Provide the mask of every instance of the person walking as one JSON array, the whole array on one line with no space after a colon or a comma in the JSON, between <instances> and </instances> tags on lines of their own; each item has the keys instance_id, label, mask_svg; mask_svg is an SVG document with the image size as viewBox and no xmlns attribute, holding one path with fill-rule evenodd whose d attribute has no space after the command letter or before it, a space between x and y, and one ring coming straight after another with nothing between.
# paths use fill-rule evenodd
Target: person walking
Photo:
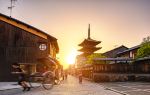
<instances>
[{"instance_id":1,"label":"person walking","mask_svg":"<svg viewBox=\"0 0 150 95\"><path fill-rule=\"evenodd\" d=\"M65 71L65 79L67 79L68 75L68 71L66 69Z\"/></svg>"},{"instance_id":2,"label":"person walking","mask_svg":"<svg viewBox=\"0 0 150 95\"><path fill-rule=\"evenodd\" d=\"M82 72L80 72L79 75L79 83L82 84Z\"/></svg>"},{"instance_id":3,"label":"person walking","mask_svg":"<svg viewBox=\"0 0 150 95\"><path fill-rule=\"evenodd\" d=\"M13 63L12 66L14 70L14 71L10 73L14 74L18 76L18 84L23 87L23 91L30 91L30 86L28 86L28 85L25 78L25 73L23 69L21 69L18 63Z\"/></svg>"}]
</instances>

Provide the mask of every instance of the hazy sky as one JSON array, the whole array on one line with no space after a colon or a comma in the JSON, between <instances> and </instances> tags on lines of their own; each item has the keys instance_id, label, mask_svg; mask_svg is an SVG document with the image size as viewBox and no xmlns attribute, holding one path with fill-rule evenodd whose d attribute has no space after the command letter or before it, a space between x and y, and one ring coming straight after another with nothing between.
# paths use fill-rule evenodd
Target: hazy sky
<instances>
[{"instance_id":1,"label":"hazy sky","mask_svg":"<svg viewBox=\"0 0 150 95\"><path fill-rule=\"evenodd\" d=\"M137 45L141 43L143 37L150 35L150 0L18 0L15 4L16 7L13 9L13 13L12 15L13 17L40 29L57 38L59 43L60 51L59 57L62 62L65 63L64 59L72 52L73 52L78 49L79 49L78 44L84 40L84 38L87 38L88 23L92 24L91 25L91 38L95 39L103 42L99 45L103 48L97 52L104 52L106 51L114 48L114 46L119 45L117 46L124 45L130 47ZM0 0L0 13L4 14L9 15L9 11L7 8L10 4L10 0Z\"/></svg>"}]
</instances>

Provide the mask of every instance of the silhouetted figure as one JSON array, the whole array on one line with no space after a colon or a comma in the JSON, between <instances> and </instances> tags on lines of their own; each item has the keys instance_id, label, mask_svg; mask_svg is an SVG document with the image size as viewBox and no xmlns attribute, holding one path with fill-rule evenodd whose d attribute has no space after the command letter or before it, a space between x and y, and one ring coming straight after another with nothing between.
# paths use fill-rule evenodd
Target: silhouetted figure
<instances>
[{"instance_id":1,"label":"silhouetted figure","mask_svg":"<svg viewBox=\"0 0 150 95\"><path fill-rule=\"evenodd\" d=\"M25 73L23 69L21 69L18 63L13 63L12 66L14 69L15 70L11 73L14 74L18 75L18 84L22 86L23 87L23 91L27 90L28 92L30 89L30 88L27 83L25 77Z\"/></svg>"},{"instance_id":2,"label":"silhouetted figure","mask_svg":"<svg viewBox=\"0 0 150 95\"><path fill-rule=\"evenodd\" d=\"M64 81L65 79L65 74L63 70L62 75Z\"/></svg>"},{"instance_id":3,"label":"silhouetted figure","mask_svg":"<svg viewBox=\"0 0 150 95\"><path fill-rule=\"evenodd\" d=\"M79 75L79 83L82 84L82 72L80 72Z\"/></svg>"},{"instance_id":4,"label":"silhouetted figure","mask_svg":"<svg viewBox=\"0 0 150 95\"><path fill-rule=\"evenodd\" d=\"M65 79L67 79L68 75L68 71L66 69L65 71Z\"/></svg>"}]
</instances>

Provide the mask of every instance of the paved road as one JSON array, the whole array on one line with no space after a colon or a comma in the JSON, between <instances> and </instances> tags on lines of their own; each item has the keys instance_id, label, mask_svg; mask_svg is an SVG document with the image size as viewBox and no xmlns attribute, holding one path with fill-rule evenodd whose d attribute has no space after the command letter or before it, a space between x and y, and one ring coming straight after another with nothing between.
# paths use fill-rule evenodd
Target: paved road
<instances>
[{"instance_id":1,"label":"paved road","mask_svg":"<svg viewBox=\"0 0 150 95\"><path fill-rule=\"evenodd\" d=\"M74 77L70 76L69 76L67 80L64 81L59 85L54 86L54 88L50 90L45 90L41 87L42 88L31 89L31 91L27 92L22 92L21 89L19 89L7 91L0 92L0 95L119 95L121 94L108 90L107 90L103 87L100 85L96 83L92 83L87 81L83 81L83 84L79 84L78 81L78 79Z\"/></svg>"},{"instance_id":2,"label":"paved road","mask_svg":"<svg viewBox=\"0 0 150 95\"><path fill-rule=\"evenodd\" d=\"M150 82L116 82L110 83L106 82L108 83L100 83L100 85L103 85L106 89L107 87L109 91L109 88L111 90L123 93L127 95L150 95Z\"/></svg>"}]
</instances>

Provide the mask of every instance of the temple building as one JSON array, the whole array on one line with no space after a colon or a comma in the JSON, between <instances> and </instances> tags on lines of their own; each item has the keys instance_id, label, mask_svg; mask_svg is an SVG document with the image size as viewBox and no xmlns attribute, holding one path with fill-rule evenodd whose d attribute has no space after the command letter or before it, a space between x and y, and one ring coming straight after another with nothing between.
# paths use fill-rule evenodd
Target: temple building
<instances>
[{"instance_id":1,"label":"temple building","mask_svg":"<svg viewBox=\"0 0 150 95\"><path fill-rule=\"evenodd\" d=\"M83 65L86 60L86 57L92 54L96 51L100 49L101 49L101 47L97 47L95 46L101 43L101 41L97 41L92 39L90 36L91 36L90 33L90 23L89 26L88 31L88 35L87 39L83 39L85 40L83 41L78 45L82 47L82 48L77 51L79 51L83 53L79 55L78 54L76 62L78 66L79 66Z\"/></svg>"}]
</instances>

